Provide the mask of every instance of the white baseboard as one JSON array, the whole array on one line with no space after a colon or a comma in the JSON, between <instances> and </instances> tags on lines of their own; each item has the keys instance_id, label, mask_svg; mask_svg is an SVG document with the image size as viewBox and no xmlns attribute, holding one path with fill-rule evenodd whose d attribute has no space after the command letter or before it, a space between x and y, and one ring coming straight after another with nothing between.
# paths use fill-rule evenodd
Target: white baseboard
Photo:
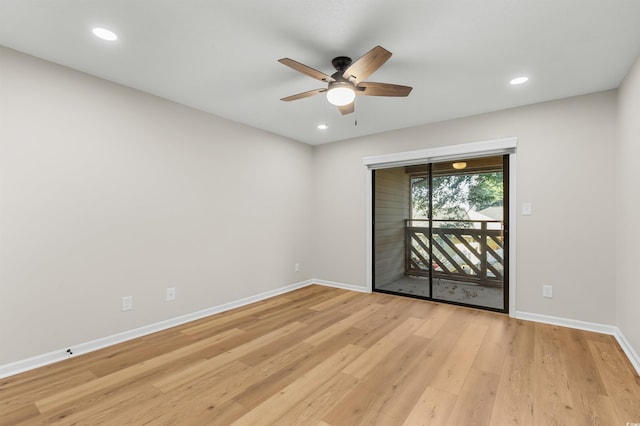
<instances>
[{"instance_id":1,"label":"white baseboard","mask_svg":"<svg viewBox=\"0 0 640 426\"><path fill-rule=\"evenodd\" d=\"M69 355L66 348L54 351L0 366L0 379L67 359L74 356L80 355L160 331L209 316L246 305L305 287L317 282L315 279L304 281L234 301L212 307L138 328L119 333L76 345L71 348L73 355Z\"/></svg>"},{"instance_id":2,"label":"white baseboard","mask_svg":"<svg viewBox=\"0 0 640 426\"><path fill-rule=\"evenodd\" d=\"M343 289L348 290L365 293L369 293L366 287L358 286L353 285L323 280L313 280L313 283L325 286Z\"/></svg>"},{"instance_id":3,"label":"white baseboard","mask_svg":"<svg viewBox=\"0 0 640 426\"><path fill-rule=\"evenodd\" d=\"M0 379L67 359L73 356L84 354L90 352L196 320L296 290L314 284L365 293L370 292L364 287L323 280L311 279L241 299L149 325L80 344L72 347L73 355L67 354L66 348L0 366ZM638 374L640 375L640 358L618 327L607 325L525 312L516 312L515 317L520 319L613 335L616 339Z\"/></svg>"},{"instance_id":4,"label":"white baseboard","mask_svg":"<svg viewBox=\"0 0 640 426\"><path fill-rule=\"evenodd\" d=\"M639 376L640 374L640 358L617 326L606 325L602 324L564 318L524 312L519 311L515 313L515 318L548 324L577 329L611 335L615 337L618 343L634 368Z\"/></svg>"},{"instance_id":5,"label":"white baseboard","mask_svg":"<svg viewBox=\"0 0 640 426\"><path fill-rule=\"evenodd\" d=\"M618 329L616 334L614 335L619 344L640 377L640 357L636 351L633 348L619 329Z\"/></svg>"},{"instance_id":6,"label":"white baseboard","mask_svg":"<svg viewBox=\"0 0 640 426\"><path fill-rule=\"evenodd\" d=\"M517 311L514 318L560 326L605 334L611 335L615 335L618 330L616 326L605 325L598 323L588 322L558 317L539 314Z\"/></svg>"}]
</instances>

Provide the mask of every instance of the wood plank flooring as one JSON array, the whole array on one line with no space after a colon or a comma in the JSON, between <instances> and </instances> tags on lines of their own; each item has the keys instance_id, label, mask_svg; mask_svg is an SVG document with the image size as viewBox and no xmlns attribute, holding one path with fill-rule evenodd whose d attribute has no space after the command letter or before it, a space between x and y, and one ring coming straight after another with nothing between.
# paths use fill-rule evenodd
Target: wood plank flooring
<instances>
[{"instance_id":1,"label":"wood plank flooring","mask_svg":"<svg viewBox=\"0 0 640 426\"><path fill-rule=\"evenodd\" d=\"M319 286L311 286L293 292L52 365L0 380L0 424L125 425L362 425L625 425L629 422L640 423L640 380L613 337L508 318L504 315L382 294L363 294Z\"/></svg>"}]
</instances>

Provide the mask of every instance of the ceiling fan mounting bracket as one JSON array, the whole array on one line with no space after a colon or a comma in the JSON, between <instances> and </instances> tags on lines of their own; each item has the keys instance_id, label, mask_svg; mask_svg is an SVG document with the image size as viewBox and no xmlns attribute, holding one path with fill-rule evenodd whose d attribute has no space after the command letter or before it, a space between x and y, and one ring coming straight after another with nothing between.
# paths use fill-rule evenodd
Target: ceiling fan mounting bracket
<instances>
[{"instance_id":1,"label":"ceiling fan mounting bracket","mask_svg":"<svg viewBox=\"0 0 640 426\"><path fill-rule=\"evenodd\" d=\"M333 59L332 62L333 67L339 72L343 72L352 64L352 60L350 57L342 56L338 56Z\"/></svg>"}]
</instances>

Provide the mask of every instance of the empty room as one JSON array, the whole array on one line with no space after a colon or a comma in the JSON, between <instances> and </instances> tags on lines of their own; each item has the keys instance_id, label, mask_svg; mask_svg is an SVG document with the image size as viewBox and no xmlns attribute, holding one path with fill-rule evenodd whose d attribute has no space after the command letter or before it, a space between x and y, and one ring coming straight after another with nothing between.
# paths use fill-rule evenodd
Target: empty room
<instances>
[{"instance_id":1,"label":"empty room","mask_svg":"<svg viewBox=\"0 0 640 426\"><path fill-rule=\"evenodd\" d=\"M340 1L98 1L0 0L0 425L538 425L640 425L640 280L638 275L640 186L640 2L634 0Z\"/></svg>"}]
</instances>

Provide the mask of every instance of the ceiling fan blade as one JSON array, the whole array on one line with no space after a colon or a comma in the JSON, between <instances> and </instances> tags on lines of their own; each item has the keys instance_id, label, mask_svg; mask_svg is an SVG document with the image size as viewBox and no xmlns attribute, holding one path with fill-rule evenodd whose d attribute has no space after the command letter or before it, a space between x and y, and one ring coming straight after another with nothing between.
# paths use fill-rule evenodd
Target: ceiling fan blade
<instances>
[{"instance_id":1,"label":"ceiling fan blade","mask_svg":"<svg viewBox=\"0 0 640 426\"><path fill-rule=\"evenodd\" d=\"M316 89L309 91L300 93L286 97L281 99L283 101L291 101L305 98L313 96L327 91L326 87L321 89Z\"/></svg>"},{"instance_id":2,"label":"ceiling fan blade","mask_svg":"<svg viewBox=\"0 0 640 426\"><path fill-rule=\"evenodd\" d=\"M342 115L346 115L354 112L355 108L355 102L350 102L352 103L342 106L340 106L338 107Z\"/></svg>"},{"instance_id":3,"label":"ceiling fan blade","mask_svg":"<svg viewBox=\"0 0 640 426\"><path fill-rule=\"evenodd\" d=\"M332 77L321 72L289 58L282 58L277 61L295 70L318 80L327 82L331 82L336 81Z\"/></svg>"},{"instance_id":4,"label":"ceiling fan blade","mask_svg":"<svg viewBox=\"0 0 640 426\"><path fill-rule=\"evenodd\" d=\"M393 54L380 46L376 46L357 60L344 71L343 77L352 81L357 84L363 81L372 74L386 62Z\"/></svg>"},{"instance_id":5,"label":"ceiling fan blade","mask_svg":"<svg viewBox=\"0 0 640 426\"><path fill-rule=\"evenodd\" d=\"M412 90L412 87L392 84L371 82L363 82L357 85L357 89L365 89L363 90L356 90L356 95L373 96L407 97Z\"/></svg>"}]
</instances>

